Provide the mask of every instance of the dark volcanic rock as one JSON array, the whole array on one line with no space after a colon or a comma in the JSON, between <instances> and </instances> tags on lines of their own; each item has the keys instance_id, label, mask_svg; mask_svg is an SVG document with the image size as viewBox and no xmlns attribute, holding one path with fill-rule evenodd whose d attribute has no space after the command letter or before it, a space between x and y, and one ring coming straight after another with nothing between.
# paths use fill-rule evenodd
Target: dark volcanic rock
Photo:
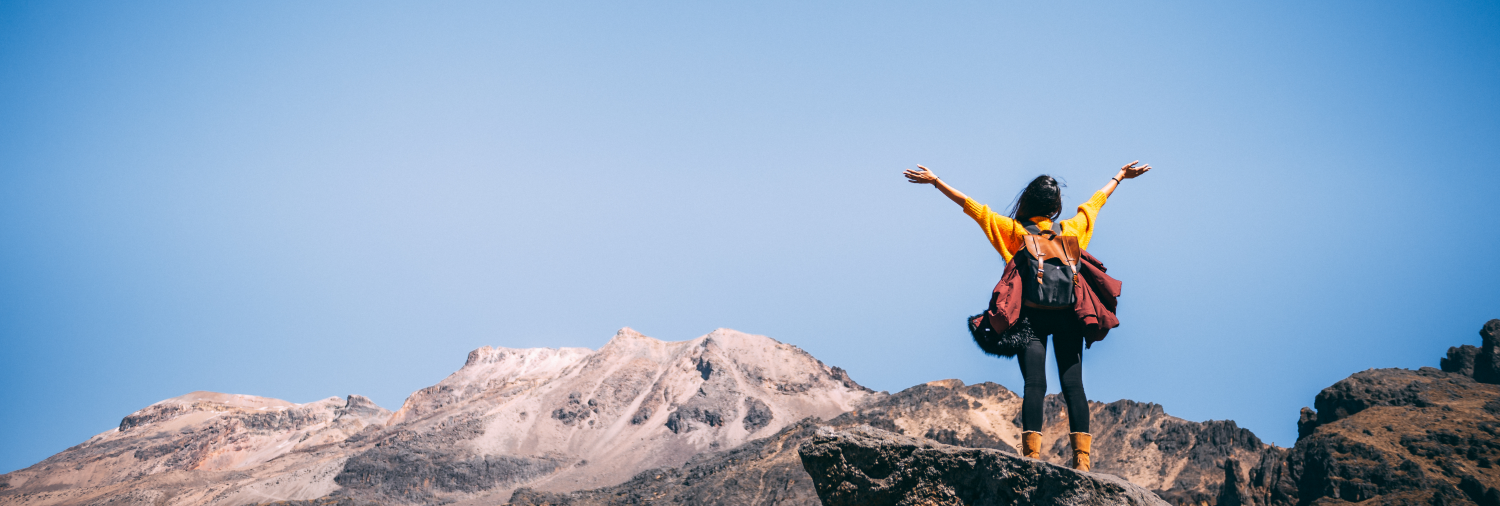
<instances>
[{"instance_id":1,"label":"dark volcanic rock","mask_svg":"<svg viewBox=\"0 0 1500 506\"><path fill-rule=\"evenodd\" d=\"M743 420L743 426L747 432L754 432L768 425L775 417L767 404L757 398L747 397L745 399L746 414Z\"/></svg>"},{"instance_id":2,"label":"dark volcanic rock","mask_svg":"<svg viewBox=\"0 0 1500 506\"><path fill-rule=\"evenodd\" d=\"M1224 470L1225 476L1216 506L1245 506L1255 504L1253 496L1248 490L1246 481L1242 476L1242 471L1238 461L1233 459L1225 460Z\"/></svg>"},{"instance_id":3,"label":"dark volcanic rock","mask_svg":"<svg viewBox=\"0 0 1500 506\"><path fill-rule=\"evenodd\" d=\"M1481 346L1477 348L1471 345L1463 345L1449 348L1446 356L1440 360L1441 370L1470 377L1481 383L1500 384L1500 346L1500 319L1492 319L1480 329Z\"/></svg>"},{"instance_id":4,"label":"dark volcanic rock","mask_svg":"<svg viewBox=\"0 0 1500 506\"><path fill-rule=\"evenodd\" d=\"M824 506L873 505L1162 505L1168 504L1147 490L1113 476L1082 472L993 450L954 447L865 426L843 430L823 428L799 450L804 466L812 477Z\"/></svg>"},{"instance_id":5,"label":"dark volcanic rock","mask_svg":"<svg viewBox=\"0 0 1500 506\"><path fill-rule=\"evenodd\" d=\"M1472 345L1463 345L1456 347L1450 347L1447 352L1447 356L1440 360L1440 369L1446 372L1456 373L1466 376L1473 377L1474 373L1474 366L1480 350Z\"/></svg>"}]
</instances>

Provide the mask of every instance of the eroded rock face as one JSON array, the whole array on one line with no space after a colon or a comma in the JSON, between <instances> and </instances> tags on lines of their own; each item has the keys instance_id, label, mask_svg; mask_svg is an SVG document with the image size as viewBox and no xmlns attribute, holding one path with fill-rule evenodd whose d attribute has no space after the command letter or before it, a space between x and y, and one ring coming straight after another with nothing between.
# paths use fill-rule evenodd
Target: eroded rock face
<instances>
[{"instance_id":1,"label":"eroded rock face","mask_svg":"<svg viewBox=\"0 0 1500 506\"><path fill-rule=\"evenodd\" d=\"M1168 505L1164 501L1146 489L1109 475L1082 472L996 450L958 447L906 436L866 426L841 430L822 428L800 451L801 460L811 477L824 506L937 505Z\"/></svg>"}]
</instances>

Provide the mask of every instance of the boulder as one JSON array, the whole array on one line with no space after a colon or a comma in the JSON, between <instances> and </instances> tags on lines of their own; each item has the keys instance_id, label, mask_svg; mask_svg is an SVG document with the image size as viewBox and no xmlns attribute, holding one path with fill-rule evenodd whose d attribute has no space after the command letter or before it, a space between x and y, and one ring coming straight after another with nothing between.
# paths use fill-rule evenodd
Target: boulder
<instances>
[{"instance_id":1,"label":"boulder","mask_svg":"<svg viewBox=\"0 0 1500 506\"><path fill-rule=\"evenodd\" d=\"M824 427L798 451L804 467L811 476L819 497L825 506L863 505L1139 505L1168 506L1166 502L1147 490L1114 476L1083 472L992 449L956 447L865 426L840 430Z\"/></svg>"},{"instance_id":2,"label":"boulder","mask_svg":"<svg viewBox=\"0 0 1500 506\"><path fill-rule=\"evenodd\" d=\"M1472 376L1477 382L1491 384L1500 384L1500 319L1492 319L1485 324L1480 331L1482 339L1482 344L1475 357Z\"/></svg>"}]
</instances>

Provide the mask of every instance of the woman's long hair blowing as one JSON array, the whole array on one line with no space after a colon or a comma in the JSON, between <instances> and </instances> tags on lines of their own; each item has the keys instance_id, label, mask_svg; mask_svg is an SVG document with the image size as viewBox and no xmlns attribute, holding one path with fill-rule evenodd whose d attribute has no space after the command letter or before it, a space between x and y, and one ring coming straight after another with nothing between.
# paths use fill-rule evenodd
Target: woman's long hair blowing
<instances>
[{"instance_id":1,"label":"woman's long hair blowing","mask_svg":"<svg viewBox=\"0 0 1500 506\"><path fill-rule=\"evenodd\" d=\"M1023 222L1031 218L1040 216L1055 221L1060 215L1062 209L1061 188L1062 184L1052 177L1047 175L1040 175L1031 181L1021 193L1017 196L1010 214L1012 218Z\"/></svg>"}]
</instances>

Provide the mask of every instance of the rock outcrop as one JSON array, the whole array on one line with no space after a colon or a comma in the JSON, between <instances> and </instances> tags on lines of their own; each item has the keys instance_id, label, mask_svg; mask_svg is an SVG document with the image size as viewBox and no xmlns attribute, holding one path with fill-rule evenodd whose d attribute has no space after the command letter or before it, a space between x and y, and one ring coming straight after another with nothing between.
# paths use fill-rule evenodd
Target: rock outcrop
<instances>
[{"instance_id":1,"label":"rock outcrop","mask_svg":"<svg viewBox=\"0 0 1500 506\"><path fill-rule=\"evenodd\" d=\"M865 426L841 430L822 428L799 452L824 506L940 505L1168 505L1148 490L1114 476L1082 472L997 450L951 446Z\"/></svg>"}]
</instances>

